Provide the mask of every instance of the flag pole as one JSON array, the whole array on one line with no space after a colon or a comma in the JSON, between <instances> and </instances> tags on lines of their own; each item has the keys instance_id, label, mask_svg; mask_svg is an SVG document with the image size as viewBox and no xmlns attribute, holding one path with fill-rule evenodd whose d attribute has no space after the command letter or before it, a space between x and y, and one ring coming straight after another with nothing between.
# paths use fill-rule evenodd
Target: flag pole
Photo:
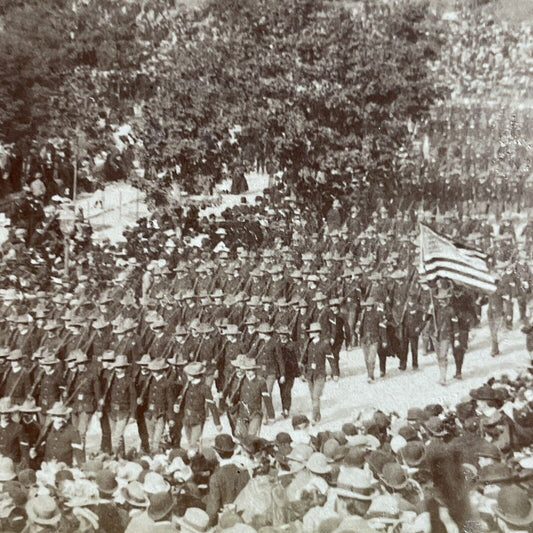
<instances>
[{"instance_id":1,"label":"flag pole","mask_svg":"<svg viewBox=\"0 0 533 533\"><path fill-rule=\"evenodd\" d=\"M424 272L424 260L423 255L424 245L423 247L424 242L423 235L423 224L419 222L420 244L419 242L420 252L420 264L422 272ZM430 291L430 299L432 310L433 321L434 321L435 332L437 332L437 325L435 309L433 294L433 290L428 282L428 286Z\"/></svg>"}]
</instances>

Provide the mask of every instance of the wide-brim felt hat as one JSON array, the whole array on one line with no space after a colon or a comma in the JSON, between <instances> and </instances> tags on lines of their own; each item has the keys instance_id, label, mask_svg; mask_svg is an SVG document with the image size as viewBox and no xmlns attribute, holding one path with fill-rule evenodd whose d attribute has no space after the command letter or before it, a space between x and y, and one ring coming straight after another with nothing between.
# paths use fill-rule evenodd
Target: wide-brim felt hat
<instances>
[{"instance_id":1,"label":"wide-brim felt hat","mask_svg":"<svg viewBox=\"0 0 533 533\"><path fill-rule=\"evenodd\" d=\"M162 359L155 359L148 364L148 369L151 371L163 371L169 368L169 365L166 360Z\"/></svg>"},{"instance_id":2,"label":"wide-brim felt hat","mask_svg":"<svg viewBox=\"0 0 533 533\"><path fill-rule=\"evenodd\" d=\"M244 370L254 370L260 368L255 359L250 358L246 357L242 362L240 368Z\"/></svg>"},{"instance_id":3,"label":"wide-brim felt hat","mask_svg":"<svg viewBox=\"0 0 533 533\"><path fill-rule=\"evenodd\" d=\"M72 409L67 407L61 402L56 402L51 409L48 410L46 414L50 416L58 416L67 417L71 415Z\"/></svg>"},{"instance_id":4,"label":"wide-brim felt hat","mask_svg":"<svg viewBox=\"0 0 533 533\"><path fill-rule=\"evenodd\" d=\"M187 374L191 376L197 376L201 375L205 373L205 367L202 363L198 362L191 362L185 366L184 371Z\"/></svg>"},{"instance_id":5,"label":"wide-brim felt hat","mask_svg":"<svg viewBox=\"0 0 533 533\"><path fill-rule=\"evenodd\" d=\"M125 501L132 506L138 508L147 508L150 503L148 496L144 493L143 487L141 483L137 481L130 481L128 484L120 489L120 492Z\"/></svg>"},{"instance_id":6,"label":"wide-brim felt hat","mask_svg":"<svg viewBox=\"0 0 533 533\"><path fill-rule=\"evenodd\" d=\"M111 368L115 369L116 368L120 368L129 367L130 365L129 360L128 362L127 356L123 355L117 355L115 359L115 361L111 366Z\"/></svg>"},{"instance_id":7,"label":"wide-brim felt hat","mask_svg":"<svg viewBox=\"0 0 533 533\"><path fill-rule=\"evenodd\" d=\"M35 400L32 398L28 398L30 399L26 399L18 408L18 412L19 411L23 413L36 413L42 411L41 407L37 406Z\"/></svg>"}]
</instances>

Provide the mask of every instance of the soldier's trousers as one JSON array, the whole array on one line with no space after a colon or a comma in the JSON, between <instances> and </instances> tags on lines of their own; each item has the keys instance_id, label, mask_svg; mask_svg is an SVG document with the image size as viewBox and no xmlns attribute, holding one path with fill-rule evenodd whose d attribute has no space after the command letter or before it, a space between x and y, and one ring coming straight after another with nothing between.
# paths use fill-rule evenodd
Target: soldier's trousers
<instances>
[{"instance_id":1,"label":"soldier's trousers","mask_svg":"<svg viewBox=\"0 0 533 533\"><path fill-rule=\"evenodd\" d=\"M124 450L124 434L128 421L129 417L127 412L119 412L121 411L112 413L109 419L111 434L111 443L112 453L116 455L123 454Z\"/></svg>"},{"instance_id":2,"label":"soldier's trousers","mask_svg":"<svg viewBox=\"0 0 533 533\"><path fill-rule=\"evenodd\" d=\"M235 430L235 434L238 439L241 439L247 436L258 437L260 433L262 422L262 414L251 415L250 419L237 418Z\"/></svg>"},{"instance_id":3,"label":"soldier's trousers","mask_svg":"<svg viewBox=\"0 0 533 533\"><path fill-rule=\"evenodd\" d=\"M464 360L464 356L468 347L468 340L469 330L460 330L458 337L458 346L453 345L453 355L455 363L456 375L461 375Z\"/></svg>"},{"instance_id":4,"label":"soldier's trousers","mask_svg":"<svg viewBox=\"0 0 533 533\"><path fill-rule=\"evenodd\" d=\"M409 347L411 352L412 368L418 368L418 354L419 336L417 335L415 336L408 336L403 339L404 345L404 358L403 360L404 364L403 368L405 369L407 365L409 351ZM402 358L400 361L400 366L402 363Z\"/></svg>"},{"instance_id":5,"label":"soldier's trousers","mask_svg":"<svg viewBox=\"0 0 533 533\"><path fill-rule=\"evenodd\" d=\"M111 440L111 432L109 420L109 417L107 413L103 411L100 419L100 423L102 435L101 440L101 450L103 453L110 454L112 453Z\"/></svg>"},{"instance_id":6,"label":"soldier's trousers","mask_svg":"<svg viewBox=\"0 0 533 533\"><path fill-rule=\"evenodd\" d=\"M526 319L527 315L527 296L519 296L521 297L517 298L520 319L523 323Z\"/></svg>"},{"instance_id":7,"label":"soldier's trousers","mask_svg":"<svg viewBox=\"0 0 533 533\"><path fill-rule=\"evenodd\" d=\"M377 353L378 343L376 342L371 343L367 342L362 342L361 344L368 376L373 379L374 377L376 359ZM381 364L381 357L380 362Z\"/></svg>"},{"instance_id":8,"label":"soldier's trousers","mask_svg":"<svg viewBox=\"0 0 533 533\"><path fill-rule=\"evenodd\" d=\"M292 400L292 390L294 383L295 377L285 377L285 383L282 384L278 382L280 389L281 402L282 406L282 410L285 411L290 412Z\"/></svg>"},{"instance_id":9,"label":"soldier's trousers","mask_svg":"<svg viewBox=\"0 0 533 533\"><path fill-rule=\"evenodd\" d=\"M321 419L320 404L321 396L323 392L325 384L325 376L310 376L307 381L312 403L312 415L313 421L317 422Z\"/></svg>"},{"instance_id":10,"label":"soldier's trousers","mask_svg":"<svg viewBox=\"0 0 533 533\"><path fill-rule=\"evenodd\" d=\"M181 415L173 415L170 420L174 422L174 425L169 425L169 437L171 446L175 448L179 448L181 444L182 431L183 427L183 420Z\"/></svg>"},{"instance_id":11,"label":"soldier's trousers","mask_svg":"<svg viewBox=\"0 0 533 533\"><path fill-rule=\"evenodd\" d=\"M499 354L498 334L503 322L503 317L493 317L488 319L489 328L491 337L491 341L492 345L491 350L491 355L494 356Z\"/></svg>"},{"instance_id":12,"label":"soldier's trousers","mask_svg":"<svg viewBox=\"0 0 533 533\"><path fill-rule=\"evenodd\" d=\"M514 309L513 300L511 299L509 300L504 300L505 325L508 330L511 330L513 326L514 313Z\"/></svg>"},{"instance_id":13,"label":"soldier's trousers","mask_svg":"<svg viewBox=\"0 0 533 533\"><path fill-rule=\"evenodd\" d=\"M146 453L150 453L150 445L149 436L145 420L145 409L141 407L138 407L136 413L136 418L139 436L141 443L140 450Z\"/></svg>"},{"instance_id":14,"label":"soldier's trousers","mask_svg":"<svg viewBox=\"0 0 533 533\"><path fill-rule=\"evenodd\" d=\"M189 425L184 425L185 431L185 435L189 445L189 449L197 449L199 445L199 442L201 438L203 430L203 424Z\"/></svg>"},{"instance_id":15,"label":"soldier's trousers","mask_svg":"<svg viewBox=\"0 0 533 533\"><path fill-rule=\"evenodd\" d=\"M77 430L80 436L81 442L85 448L85 441L86 435L90 421L92 417L93 413L80 412L72 416L72 422L74 426Z\"/></svg>"},{"instance_id":16,"label":"soldier's trousers","mask_svg":"<svg viewBox=\"0 0 533 533\"><path fill-rule=\"evenodd\" d=\"M144 417L149 440L149 449L151 454L155 454L159 453L160 444L165 426L165 418L162 416L157 417L149 415L145 415Z\"/></svg>"}]
</instances>

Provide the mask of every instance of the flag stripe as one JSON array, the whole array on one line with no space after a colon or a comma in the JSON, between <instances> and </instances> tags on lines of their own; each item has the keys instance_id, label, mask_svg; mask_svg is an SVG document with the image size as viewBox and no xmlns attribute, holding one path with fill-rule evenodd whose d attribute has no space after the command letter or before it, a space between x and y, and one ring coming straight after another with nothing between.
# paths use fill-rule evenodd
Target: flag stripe
<instances>
[{"instance_id":1,"label":"flag stripe","mask_svg":"<svg viewBox=\"0 0 533 533\"><path fill-rule=\"evenodd\" d=\"M437 275L441 275L438 273L444 271L453 272L471 277L473 280L477 280L483 282L494 284L494 278L490 274L486 274L480 273L474 269L466 268L460 268L448 263L442 262L438 265L437 265L432 268L425 268L423 273L428 274L437 273Z\"/></svg>"},{"instance_id":2,"label":"flag stripe","mask_svg":"<svg viewBox=\"0 0 533 533\"><path fill-rule=\"evenodd\" d=\"M455 272L442 270L440 273L435 272L425 276L425 280L429 281L433 280L439 277L451 279L452 280L465 285L471 287L484 291L492 293L497 289L494 283L490 283L477 280L475 280L469 276L465 276Z\"/></svg>"},{"instance_id":3,"label":"flag stripe","mask_svg":"<svg viewBox=\"0 0 533 533\"><path fill-rule=\"evenodd\" d=\"M442 257L435 257L424 262L424 269L430 269L434 268L434 265L439 265L441 266L447 264L451 265L451 267L459 267L470 270L476 274L484 274L490 277L491 280L493 277L486 266L482 269L477 268L473 266L471 262L464 262L453 259Z\"/></svg>"},{"instance_id":4,"label":"flag stripe","mask_svg":"<svg viewBox=\"0 0 533 533\"><path fill-rule=\"evenodd\" d=\"M494 277L490 272L486 261L487 256L482 252L456 242L450 238L439 234L421 223L420 228L420 275L428 282L437 278L447 278L454 281L483 291L492 293L497 289Z\"/></svg>"}]
</instances>

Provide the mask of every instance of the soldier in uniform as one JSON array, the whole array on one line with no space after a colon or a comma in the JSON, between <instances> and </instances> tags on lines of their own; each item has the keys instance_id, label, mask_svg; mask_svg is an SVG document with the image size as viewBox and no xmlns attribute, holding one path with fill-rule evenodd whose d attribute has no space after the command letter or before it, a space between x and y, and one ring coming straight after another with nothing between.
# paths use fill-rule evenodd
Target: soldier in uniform
<instances>
[{"instance_id":1,"label":"soldier in uniform","mask_svg":"<svg viewBox=\"0 0 533 533\"><path fill-rule=\"evenodd\" d=\"M459 287L456 287L452 299L452 305L455 311L458 320L457 322L458 334L453 347L453 354L456 370L454 377L456 379L462 379L462 368L464 360L464 356L468 347L469 332L472 324L476 322L476 312L474 296L468 293Z\"/></svg>"},{"instance_id":2,"label":"soldier in uniform","mask_svg":"<svg viewBox=\"0 0 533 533\"><path fill-rule=\"evenodd\" d=\"M259 368L254 359L246 357L239 360L240 368L245 374L238 382L236 389L232 393L227 405L232 412L236 406L235 419L235 436L242 439L248 436L258 437L260 433L263 416L263 403L265 406L265 417L269 420L273 420L275 415L270 394L269 394L265 380L256 375Z\"/></svg>"},{"instance_id":3,"label":"soldier in uniform","mask_svg":"<svg viewBox=\"0 0 533 533\"><path fill-rule=\"evenodd\" d=\"M136 419L141 445L141 451L148 454L150 451L149 437L145 420L145 414L147 402L146 399L146 390L148 385L148 381L151 376L148 366L151 361L149 354L144 354L137 363L138 369L134 376L134 378L137 400Z\"/></svg>"},{"instance_id":4,"label":"soldier in uniform","mask_svg":"<svg viewBox=\"0 0 533 533\"><path fill-rule=\"evenodd\" d=\"M409 347L411 351L411 360L413 370L418 370L419 366L418 359L418 348L420 335L424 325L424 312L421 305L417 300L416 294L411 291L407 304L403 319L403 329L404 333L406 358L407 359Z\"/></svg>"},{"instance_id":5,"label":"soldier in uniform","mask_svg":"<svg viewBox=\"0 0 533 533\"><path fill-rule=\"evenodd\" d=\"M297 344L291 340L291 333L288 326L282 324L277 330L279 338L279 347L283 360L285 371L285 380L283 383L279 382L282 408L282 416L287 419L290 413L292 399L292 389L294 384L295 378L299 376L299 353Z\"/></svg>"},{"instance_id":6,"label":"soldier in uniform","mask_svg":"<svg viewBox=\"0 0 533 533\"><path fill-rule=\"evenodd\" d=\"M10 362L11 366L6 375L2 388L2 395L10 397L14 403L19 405L23 403L30 391L31 387L28 369L24 368L23 362L25 358L20 349L15 349L10 354L7 359Z\"/></svg>"},{"instance_id":7,"label":"soldier in uniform","mask_svg":"<svg viewBox=\"0 0 533 533\"><path fill-rule=\"evenodd\" d=\"M346 338L346 323L340 311L341 300L338 298L334 298L329 301L329 306L330 312L328 317L332 326L332 336L331 341L333 358L328 359L329 360L334 381L338 380L340 373L339 365L341 348Z\"/></svg>"},{"instance_id":8,"label":"soldier in uniform","mask_svg":"<svg viewBox=\"0 0 533 533\"><path fill-rule=\"evenodd\" d=\"M65 463L69 468L75 464L80 465L85 462L85 455L79 434L69 420L70 415L70 411L62 402L58 402L46 413L51 421L43 431L34 447L30 449L30 457L35 458L39 453L39 447L44 446L43 460L48 462L53 460Z\"/></svg>"},{"instance_id":9,"label":"soldier in uniform","mask_svg":"<svg viewBox=\"0 0 533 533\"><path fill-rule=\"evenodd\" d=\"M497 287L496 291L488 296L488 304L487 315L490 333L491 335L491 356L494 357L500 354L498 339L498 334L503 323L504 313L504 304L499 279L496 283Z\"/></svg>"},{"instance_id":10,"label":"soldier in uniform","mask_svg":"<svg viewBox=\"0 0 533 533\"><path fill-rule=\"evenodd\" d=\"M169 428L169 437L170 443L173 448L180 448L183 425L183 413L179 408L179 400L182 394L186 380L183 369L188 362L182 355L176 352L172 358L167 360L171 367L167 377L171 387L172 408L170 413L168 422Z\"/></svg>"},{"instance_id":11,"label":"soldier in uniform","mask_svg":"<svg viewBox=\"0 0 533 533\"><path fill-rule=\"evenodd\" d=\"M27 437L23 430L22 425L12 420L12 415L19 411L8 396L0 399L0 455L11 458L14 463L22 463L22 467L28 464L28 459L29 445Z\"/></svg>"},{"instance_id":12,"label":"soldier in uniform","mask_svg":"<svg viewBox=\"0 0 533 533\"><path fill-rule=\"evenodd\" d=\"M40 364L43 370L39 380L31 387L35 388L34 394L37 399L37 404L42 412L45 413L52 408L55 403L60 400L61 395L62 373L59 360L54 356L49 356L41 359Z\"/></svg>"},{"instance_id":13,"label":"soldier in uniform","mask_svg":"<svg viewBox=\"0 0 533 533\"><path fill-rule=\"evenodd\" d=\"M42 460L42 454L37 456L33 460L29 456L29 450L36 445L44 425L38 422L37 416L41 414L41 408L37 406L33 398L29 398L17 408L20 414L20 424L23 430L24 439L23 440L28 443L27 449L29 462L28 466L34 470L39 470Z\"/></svg>"},{"instance_id":14,"label":"soldier in uniform","mask_svg":"<svg viewBox=\"0 0 533 533\"><path fill-rule=\"evenodd\" d=\"M179 399L176 410L180 413L183 409L183 424L186 436L190 449L197 450L198 445L202 435L206 417L206 406L210 408L217 431L222 431L219 414L211 393L202 378L205 372L204 366L198 362L193 362L185 366L184 370L188 380Z\"/></svg>"},{"instance_id":15,"label":"soldier in uniform","mask_svg":"<svg viewBox=\"0 0 533 533\"><path fill-rule=\"evenodd\" d=\"M111 434L111 443L112 453L117 457L122 451L124 446L123 439L125 429L129 420L135 418L136 402L135 384L128 374L126 370L130 365L126 356L121 354L116 356L115 361L111 367L113 371L106 385L106 393L102 399L104 402L107 401Z\"/></svg>"},{"instance_id":16,"label":"soldier in uniform","mask_svg":"<svg viewBox=\"0 0 533 533\"><path fill-rule=\"evenodd\" d=\"M438 304L433 308L433 312L428 318L430 322L429 334L432 340L436 352L440 375L438 383L443 386L447 384L447 376L448 354L458 340L458 319L454 309L451 305L451 292L447 289L440 289L435 298Z\"/></svg>"},{"instance_id":17,"label":"soldier in uniform","mask_svg":"<svg viewBox=\"0 0 533 533\"><path fill-rule=\"evenodd\" d=\"M387 347L386 319L383 311L377 309L375 300L371 295L367 299L362 302L362 309L360 321L358 325L358 332L366 366L369 384L374 381L375 364L379 349ZM380 371L381 377L384 377L386 372L386 353L384 356L380 355Z\"/></svg>"},{"instance_id":18,"label":"soldier in uniform","mask_svg":"<svg viewBox=\"0 0 533 533\"><path fill-rule=\"evenodd\" d=\"M321 335L322 328L319 322L310 323L308 330L309 338L300 361L301 367L301 373L303 373L308 384L312 405L312 419L315 424L321 420L320 404L321 397L324 389L326 377L326 359L332 355L331 345L328 339L324 339Z\"/></svg>"},{"instance_id":19,"label":"soldier in uniform","mask_svg":"<svg viewBox=\"0 0 533 533\"><path fill-rule=\"evenodd\" d=\"M106 388L110 378L113 373L112 366L115 360L115 353L111 350L107 350L103 352L101 359L101 365L99 369L97 369L97 374L99 381L102 395L99 400L100 414L100 423L102 435L101 444L102 453L111 454L112 450L111 445L111 432L109 420L109 414L107 410L103 408L104 406L106 392Z\"/></svg>"},{"instance_id":20,"label":"soldier in uniform","mask_svg":"<svg viewBox=\"0 0 533 533\"><path fill-rule=\"evenodd\" d=\"M146 397L145 422L149 439L149 448L151 453L156 455L160 450L160 444L167 421L171 420L171 415L173 407L173 397L171 385L165 374L169 366L165 359L157 359L152 361L148 365L148 370L152 373L145 383ZM138 397L137 403L142 402L142 398Z\"/></svg>"},{"instance_id":21,"label":"soldier in uniform","mask_svg":"<svg viewBox=\"0 0 533 533\"><path fill-rule=\"evenodd\" d=\"M97 404L101 397L100 386L100 382L96 373L93 369L89 368L90 361L85 354L79 353L76 360L77 371L72 384L72 388L69 397L65 399L65 405L72 405L72 423L79 435L83 448L85 448L85 441L86 435L90 421L97 408Z\"/></svg>"}]
</instances>

